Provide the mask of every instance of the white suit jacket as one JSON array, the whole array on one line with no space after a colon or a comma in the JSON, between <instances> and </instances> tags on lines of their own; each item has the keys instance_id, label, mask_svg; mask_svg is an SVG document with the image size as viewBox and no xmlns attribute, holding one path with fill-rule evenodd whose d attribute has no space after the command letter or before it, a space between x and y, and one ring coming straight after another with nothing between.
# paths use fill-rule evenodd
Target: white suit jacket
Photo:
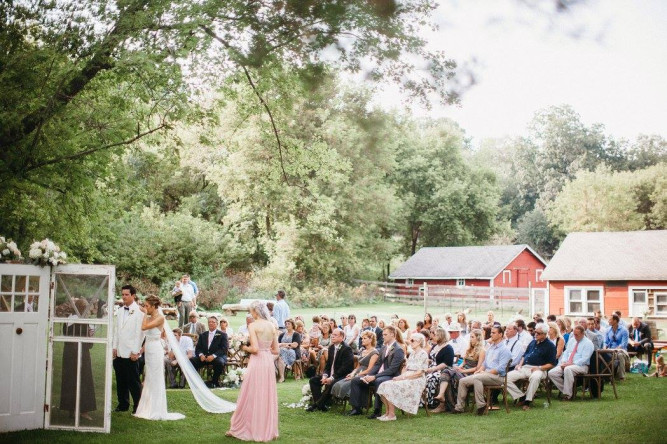
<instances>
[{"instance_id":1,"label":"white suit jacket","mask_svg":"<svg viewBox=\"0 0 667 444\"><path fill-rule=\"evenodd\" d=\"M117 349L117 356L124 358L129 358L131 353L139 354L145 333L141 328L143 322L144 314L136 302L130 304L128 317L124 317L124 306L121 306L116 312L116 318L114 323L113 342L113 349Z\"/></svg>"}]
</instances>

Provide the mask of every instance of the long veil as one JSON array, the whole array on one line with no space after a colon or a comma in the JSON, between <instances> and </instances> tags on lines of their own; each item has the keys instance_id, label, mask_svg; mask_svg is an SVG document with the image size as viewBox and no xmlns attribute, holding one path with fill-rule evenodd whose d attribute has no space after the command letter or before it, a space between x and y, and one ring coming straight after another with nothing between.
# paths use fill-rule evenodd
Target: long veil
<instances>
[{"instance_id":1,"label":"long veil","mask_svg":"<svg viewBox=\"0 0 667 444\"><path fill-rule=\"evenodd\" d=\"M182 372L185 376L191 391L200 407L206 411L212 413L227 413L235 411L236 404L222 399L213 394L204 382L187 357L183 352L171 329L167 326L164 330L169 344L176 358ZM164 315L160 307L160 313Z\"/></svg>"}]
</instances>

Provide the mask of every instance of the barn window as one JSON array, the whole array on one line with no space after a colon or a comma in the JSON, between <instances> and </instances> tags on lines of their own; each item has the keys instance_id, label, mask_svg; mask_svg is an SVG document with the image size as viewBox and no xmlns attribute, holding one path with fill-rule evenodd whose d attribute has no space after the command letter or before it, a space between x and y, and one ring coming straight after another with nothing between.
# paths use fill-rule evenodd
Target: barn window
<instances>
[{"instance_id":1,"label":"barn window","mask_svg":"<svg viewBox=\"0 0 667 444\"><path fill-rule=\"evenodd\" d=\"M602 287L566 287L565 294L567 314L588 315L593 313L598 310L602 310Z\"/></svg>"},{"instance_id":2,"label":"barn window","mask_svg":"<svg viewBox=\"0 0 667 444\"><path fill-rule=\"evenodd\" d=\"M509 270L503 270L502 279L503 284L511 284L511 271Z\"/></svg>"},{"instance_id":3,"label":"barn window","mask_svg":"<svg viewBox=\"0 0 667 444\"><path fill-rule=\"evenodd\" d=\"M457 279L457 287L464 287L466 284L465 279Z\"/></svg>"},{"instance_id":4,"label":"barn window","mask_svg":"<svg viewBox=\"0 0 667 444\"><path fill-rule=\"evenodd\" d=\"M657 315L667 315L667 293L660 293L656 292L655 295L655 301L656 301L655 305L656 309L655 311Z\"/></svg>"},{"instance_id":5,"label":"barn window","mask_svg":"<svg viewBox=\"0 0 667 444\"><path fill-rule=\"evenodd\" d=\"M410 287L414 285L414 279L406 279L405 281L405 285Z\"/></svg>"},{"instance_id":6,"label":"barn window","mask_svg":"<svg viewBox=\"0 0 667 444\"><path fill-rule=\"evenodd\" d=\"M535 272L535 280L536 282L540 282L541 281L543 269L536 269Z\"/></svg>"}]
</instances>

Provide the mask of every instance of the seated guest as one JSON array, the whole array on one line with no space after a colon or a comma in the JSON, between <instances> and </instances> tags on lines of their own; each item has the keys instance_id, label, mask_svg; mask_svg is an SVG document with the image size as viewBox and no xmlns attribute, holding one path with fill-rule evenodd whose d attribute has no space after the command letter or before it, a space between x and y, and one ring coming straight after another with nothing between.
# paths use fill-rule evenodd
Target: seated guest
<instances>
[{"instance_id":1,"label":"seated guest","mask_svg":"<svg viewBox=\"0 0 667 444\"><path fill-rule=\"evenodd\" d=\"M564 396L563 400L571 400L574 381L576 375L587 373L591 357L594 351L593 343L586 337L584 329L579 325L577 325L557 366L548 372L548 376L554 384Z\"/></svg>"},{"instance_id":2,"label":"seated guest","mask_svg":"<svg viewBox=\"0 0 667 444\"><path fill-rule=\"evenodd\" d=\"M652 337L650 328L647 324L642 322L637 316L632 319L632 324L629 329L629 336L627 348L628 352L636 352L638 358L641 359L645 353L648 358L648 366L650 369L651 365L653 346Z\"/></svg>"},{"instance_id":3,"label":"seated guest","mask_svg":"<svg viewBox=\"0 0 667 444\"><path fill-rule=\"evenodd\" d=\"M467 336L468 334L468 324L467 317L465 312L458 312L457 315L457 319L456 323L460 328L460 332L462 336Z\"/></svg>"},{"instance_id":4,"label":"seated guest","mask_svg":"<svg viewBox=\"0 0 667 444\"><path fill-rule=\"evenodd\" d=\"M440 389L440 379L441 371L454 365L455 357L453 348L447 344L447 333L443 328L439 327L433 332L433 345L429 352L431 365L426 370L426 383L428 388L427 393L427 404L433 408L437 407L440 401L435 399Z\"/></svg>"},{"instance_id":5,"label":"seated guest","mask_svg":"<svg viewBox=\"0 0 667 444\"><path fill-rule=\"evenodd\" d=\"M620 319L617 314L613 314L609 319L609 326L605 338L605 346L609 349L616 349L621 350L616 355L616 361L614 364L616 367L616 374L619 380L624 380L625 378L626 365L629 365L629 357L626 352L629 338L629 333L627 329L620 326Z\"/></svg>"},{"instance_id":6,"label":"seated guest","mask_svg":"<svg viewBox=\"0 0 667 444\"><path fill-rule=\"evenodd\" d=\"M602 333L604 335L606 335L606 333L609 327L609 324L606 319L602 312L598 310L594 312L594 316L596 319L596 329Z\"/></svg>"},{"instance_id":7,"label":"seated guest","mask_svg":"<svg viewBox=\"0 0 667 444\"><path fill-rule=\"evenodd\" d=\"M296 327L296 332L301 336L300 353L301 360L304 365L308 365L310 362L310 353L311 339L308 333L305 332L305 326L303 322L299 320L295 321Z\"/></svg>"},{"instance_id":8,"label":"seated guest","mask_svg":"<svg viewBox=\"0 0 667 444\"><path fill-rule=\"evenodd\" d=\"M320 376L315 376L310 378L309 382L313 399L313 404L306 409L310 412L317 410L327 411L331 396L331 389L335 383L344 379L354 368L354 357L352 349L344 340L345 335L342 329L335 329L332 335L332 344L329 348L329 358L326 363L325 368L325 372Z\"/></svg>"},{"instance_id":9,"label":"seated guest","mask_svg":"<svg viewBox=\"0 0 667 444\"><path fill-rule=\"evenodd\" d=\"M223 316L220 320L220 324L219 329L224 332L226 333L228 338L232 336L233 335L233 331L232 327L229 326L228 320L224 317Z\"/></svg>"},{"instance_id":10,"label":"seated guest","mask_svg":"<svg viewBox=\"0 0 667 444\"><path fill-rule=\"evenodd\" d=\"M596 329L595 317L589 317L586 321L586 331L585 333L587 337L593 343L595 351L604 347L604 337L601 332Z\"/></svg>"},{"instance_id":11,"label":"seated guest","mask_svg":"<svg viewBox=\"0 0 667 444\"><path fill-rule=\"evenodd\" d=\"M383 331L378 325L377 317L375 316L371 316L370 319L370 323L371 331L373 331L376 335L376 342L377 340L376 348L381 349L383 345L383 335L382 337Z\"/></svg>"},{"instance_id":12,"label":"seated guest","mask_svg":"<svg viewBox=\"0 0 667 444\"><path fill-rule=\"evenodd\" d=\"M176 384L175 376L179 366L173 351L171 350L168 352L166 365L170 388L184 388L185 384L185 378L181 375L180 383ZM181 329L175 328L173 331L176 341L179 343L179 347L182 352L188 359L192 359L194 356L194 345L192 339L187 336L183 336Z\"/></svg>"},{"instance_id":13,"label":"seated guest","mask_svg":"<svg viewBox=\"0 0 667 444\"><path fill-rule=\"evenodd\" d=\"M408 345L405 339L399 330L395 327L394 326L396 334L395 339L397 344L401 347L403 351L405 356L407 356L410 351L408 348Z\"/></svg>"},{"instance_id":14,"label":"seated guest","mask_svg":"<svg viewBox=\"0 0 667 444\"><path fill-rule=\"evenodd\" d=\"M626 329L629 329L629 327L626 322L622 319L622 312L619 310L614 311L614 313L618 316L619 320L619 326L620 326Z\"/></svg>"},{"instance_id":15,"label":"seated guest","mask_svg":"<svg viewBox=\"0 0 667 444\"><path fill-rule=\"evenodd\" d=\"M345 336L345 341L352 349L355 354L358 349L358 341L360 333L360 327L356 323L356 317L354 314L350 314L347 318L347 324L343 329Z\"/></svg>"},{"instance_id":16,"label":"seated guest","mask_svg":"<svg viewBox=\"0 0 667 444\"><path fill-rule=\"evenodd\" d=\"M415 331L414 329L412 332L413 333L420 333L424 328L424 322L422 321L418 321L416 325Z\"/></svg>"},{"instance_id":17,"label":"seated guest","mask_svg":"<svg viewBox=\"0 0 667 444\"><path fill-rule=\"evenodd\" d=\"M519 401L519 405L523 405L523 410L528 410L541 381L547 377L547 372L558 364L556 356L556 347L547 339L548 327L545 323L539 323L535 328L535 338L529 345L526 351L521 359L514 369L508 374L507 389L514 399ZM521 391L517 385L517 381L524 381L529 380L529 383L526 392Z\"/></svg>"},{"instance_id":18,"label":"seated guest","mask_svg":"<svg viewBox=\"0 0 667 444\"><path fill-rule=\"evenodd\" d=\"M495 316L493 311L488 311L487 314L487 322L483 325L486 326L491 327L494 325L495 321Z\"/></svg>"},{"instance_id":19,"label":"seated guest","mask_svg":"<svg viewBox=\"0 0 667 444\"><path fill-rule=\"evenodd\" d=\"M549 330L547 339L551 341L556 347L557 353L557 358L560 359L565 348L565 344L566 344L558 326L556 322L549 322L548 324Z\"/></svg>"},{"instance_id":20,"label":"seated guest","mask_svg":"<svg viewBox=\"0 0 667 444\"><path fill-rule=\"evenodd\" d=\"M567 319L565 316L561 316L557 318L556 323L563 338L565 342L565 344L567 344L569 339L570 333L566 320Z\"/></svg>"},{"instance_id":21,"label":"seated guest","mask_svg":"<svg viewBox=\"0 0 667 444\"><path fill-rule=\"evenodd\" d=\"M468 345L466 339L461 336L461 331L459 326L457 323L453 323L446 329L450 337L448 344L451 345L457 358L463 356Z\"/></svg>"},{"instance_id":22,"label":"seated guest","mask_svg":"<svg viewBox=\"0 0 667 444\"><path fill-rule=\"evenodd\" d=\"M510 351L512 357L510 370L512 370L515 366L521 359L524 353L525 349L522 342L519 339L518 331L516 325L513 323L509 323L506 328L505 333L505 345Z\"/></svg>"},{"instance_id":23,"label":"seated guest","mask_svg":"<svg viewBox=\"0 0 667 444\"><path fill-rule=\"evenodd\" d=\"M362 332L361 337L362 344L360 357L357 368L347 375L344 379L337 382L333 385L331 393L335 397L341 399L349 397L351 386L351 382L354 377L363 377L370 371L378 360L379 352L376 348L376 340L375 335L372 331L369 330Z\"/></svg>"},{"instance_id":24,"label":"seated guest","mask_svg":"<svg viewBox=\"0 0 667 444\"><path fill-rule=\"evenodd\" d=\"M321 335L321 319L319 316L315 315L312 319L313 324L308 332L309 335L311 339L318 339Z\"/></svg>"},{"instance_id":25,"label":"seated guest","mask_svg":"<svg viewBox=\"0 0 667 444\"><path fill-rule=\"evenodd\" d=\"M226 334L217 329L218 324L217 317L211 315L208 319L209 330L200 335L195 350L195 356L190 360L196 370L206 365L212 365L214 369L213 378L209 385L212 387L219 387L219 378L223 370L227 359L228 343L228 339Z\"/></svg>"},{"instance_id":26,"label":"seated guest","mask_svg":"<svg viewBox=\"0 0 667 444\"><path fill-rule=\"evenodd\" d=\"M453 320L453 316L452 314L448 312L449 313L445 313L444 317L445 321L444 321L442 326L446 329L452 324Z\"/></svg>"},{"instance_id":27,"label":"seated guest","mask_svg":"<svg viewBox=\"0 0 667 444\"><path fill-rule=\"evenodd\" d=\"M300 352L301 336L295 331L296 325L292 319L287 319L285 322L285 327L286 331L280 334L278 339L279 347L279 354L275 357L277 364L279 378L278 382L280 383L284 382L285 369L291 367L297 359L300 359Z\"/></svg>"},{"instance_id":28,"label":"seated guest","mask_svg":"<svg viewBox=\"0 0 667 444\"><path fill-rule=\"evenodd\" d=\"M323 322L321 326L321 334L319 338L317 346L311 346L310 351L311 357L311 361L314 362L317 367L317 375L321 375L323 373L328 355L328 348L331 344L331 328L329 322Z\"/></svg>"},{"instance_id":29,"label":"seated guest","mask_svg":"<svg viewBox=\"0 0 667 444\"><path fill-rule=\"evenodd\" d=\"M482 415L486 407L486 401L484 398L484 385L498 385L504 383L504 378L508 364L511 358L511 354L509 350L505 345L503 341L503 329L499 326L494 326L491 330L491 334L490 345L486 352L486 356L481 368L472 375L462 378L459 383L457 402L453 413L463 413L465 402L469 388L474 385L475 398L478 415Z\"/></svg>"},{"instance_id":30,"label":"seated guest","mask_svg":"<svg viewBox=\"0 0 667 444\"><path fill-rule=\"evenodd\" d=\"M371 331L370 322L369 318L364 318L362 321L361 325L361 329L360 333L364 333L363 332L367 331ZM361 350L362 348L362 339L361 334L360 335L358 341L358 349Z\"/></svg>"},{"instance_id":31,"label":"seated guest","mask_svg":"<svg viewBox=\"0 0 667 444\"><path fill-rule=\"evenodd\" d=\"M643 373L643 376L648 377L667 377L667 367L665 364L663 355L660 355L656 357L656 363L657 367L656 371L652 374Z\"/></svg>"},{"instance_id":32,"label":"seated guest","mask_svg":"<svg viewBox=\"0 0 667 444\"><path fill-rule=\"evenodd\" d=\"M368 396L368 389L372 386L376 390L374 410L368 419L374 419L381 416L381 400L377 394L377 390L383 383L392 379L400 374L400 369L403 363L405 356L403 350L396 341L397 331L393 326L387 326L383 331L383 341L385 345L380 349L379 358L373 368L364 377L354 377L351 384L350 399L350 403L353 408L348 415L352 416L361 415L361 410L365 407Z\"/></svg>"},{"instance_id":33,"label":"seated guest","mask_svg":"<svg viewBox=\"0 0 667 444\"><path fill-rule=\"evenodd\" d=\"M424 372L428 365L428 355L423 348L425 344L425 337L420 334L416 334L410 340L410 344L412 351L407 361L405 371L398 376L382 384L378 387L377 392L386 408L386 414L378 417L379 421L392 421L396 420L395 411L396 407L404 411L412 414L416 414L418 410L422 393L425 387L426 381Z\"/></svg>"},{"instance_id":34,"label":"seated guest","mask_svg":"<svg viewBox=\"0 0 667 444\"><path fill-rule=\"evenodd\" d=\"M433 398L441 403L436 409L431 411L435 413L453 410L457 399L458 389L460 379L472 374L480 369L485 359L484 339L482 330L473 330L469 336L469 345L464 355L464 360L462 364L443 369L440 373L439 393Z\"/></svg>"},{"instance_id":35,"label":"seated guest","mask_svg":"<svg viewBox=\"0 0 667 444\"><path fill-rule=\"evenodd\" d=\"M192 310L189 314L189 323L185 324L182 329L182 333L190 334L199 336L206 331L205 326L198 321L199 317L196 311Z\"/></svg>"},{"instance_id":36,"label":"seated guest","mask_svg":"<svg viewBox=\"0 0 667 444\"><path fill-rule=\"evenodd\" d=\"M552 322L556 322L557 317L555 316L557 315L549 314L547 317L547 323Z\"/></svg>"},{"instance_id":37,"label":"seated guest","mask_svg":"<svg viewBox=\"0 0 667 444\"><path fill-rule=\"evenodd\" d=\"M516 327L518 340L523 345L524 351L530 342L532 342L533 338L527 331L527 327L525 321L522 319L515 319L514 323Z\"/></svg>"},{"instance_id":38,"label":"seated guest","mask_svg":"<svg viewBox=\"0 0 667 444\"><path fill-rule=\"evenodd\" d=\"M411 332L409 328L409 324L407 320L404 318L400 318L397 323L397 327L398 329L401 333L404 339L407 341L409 340L411 336Z\"/></svg>"},{"instance_id":39,"label":"seated guest","mask_svg":"<svg viewBox=\"0 0 667 444\"><path fill-rule=\"evenodd\" d=\"M432 325L432 316L430 313L426 313L424 316L423 325L424 323L424 329L430 329Z\"/></svg>"},{"instance_id":40,"label":"seated guest","mask_svg":"<svg viewBox=\"0 0 667 444\"><path fill-rule=\"evenodd\" d=\"M238 333L241 334L248 336L249 334L248 325L254 321L254 319L250 313L248 313L245 320L246 322L245 324L239 327Z\"/></svg>"},{"instance_id":41,"label":"seated guest","mask_svg":"<svg viewBox=\"0 0 667 444\"><path fill-rule=\"evenodd\" d=\"M531 336L534 340L535 332L535 328L537 324L537 322L532 321L527 324L527 331ZM543 321L539 322L542 323L543 323Z\"/></svg>"}]
</instances>

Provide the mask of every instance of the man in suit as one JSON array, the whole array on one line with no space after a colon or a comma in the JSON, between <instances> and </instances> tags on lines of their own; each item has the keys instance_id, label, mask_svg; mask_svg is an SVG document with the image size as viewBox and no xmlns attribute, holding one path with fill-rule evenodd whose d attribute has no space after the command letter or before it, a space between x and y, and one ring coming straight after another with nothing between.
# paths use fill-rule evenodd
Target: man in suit
<instances>
[{"instance_id":1,"label":"man in suit","mask_svg":"<svg viewBox=\"0 0 667 444\"><path fill-rule=\"evenodd\" d=\"M116 377L118 404L116 412L129 411L129 398L131 393L133 403L133 414L136 410L141 394L141 388L139 364L139 359L144 333L141 328L143 321L144 313L135 301L136 289L130 285L124 285L121 290L121 294L123 305L117 310L113 338L112 353L114 370Z\"/></svg>"},{"instance_id":2,"label":"man in suit","mask_svg":"<svg viewBox=\"0 0 667 444\"><path fill-rule=\"evenodd\" d=\"M352 349L344 340L345 335L342 329L336 328L331 336L331 344L328 350L328 357L322 376L313 376L309 381L313 398L313 404L307 408L308 413L316 410L327 411L328 409L327 405L331 397L331 389L336 382L343 379L354 370L354 358Z\"/></svg>"},{"instance_id":3,"label":"man in suit","mask_svg":"<svg viewBox=\"0 0 667 444\"><path fill-rule=\"evenodd\" d=\"M217 317L211 315L208 319L209 330L200 335L195 349L195 356L191 358L191 362L196 370L206 365L212 365L214 370L213 377L209 387L215 388L219 386L219 378L223 371L227 359L228 343L227 334L217 329L218 323Z\"/></svg>"},{"instance_id":4,"label":"man in suit","mask_svg":"<svg viewBox=\"0 0 667 444\"><path fill-rule=\"evenodd\" d=\"M370 319L370 324L371 330L375 333L377 340L376 347L379 351L383 346L383 332L381 328L377 325L377 317L375 316L371 316Z\"/></svg>"},{"instance_id":5,"label":"man in suit","mask_svg":"<svg viewBox=\"0 0 667 444\"><path fill-rule=\"evenodd\" d=\"M203 324L198 321L199 317L196 311L192 310L189 314L189 322L182 327L182 332L186 334L190 334L199 336L206 331L206 329Z\"/></svg>"},{"instance_id":6,"label":"man in suit","mask_svg":"<svg viewBox=\"0 0 667 444\"><path fill-rule=\"evenodd\" d=\"M382 403L380 398L377 394L377 389L382 383L392 379L400 374L401 367L405 358L405 354L403 350L396 341L397 329L393 326L387 326L383 331L383 339L385 345L381 348L379 353L380 357L374 366L367 375L362 378L356 377L351 381L350 405L354 408L348 415L353 416L360 415L362 409L365 405L368 398L368 393L369 387L374 387L376 392L374 403L374 412L367 418L375 419L381 416Z\"/></svg>"},{"instance_id":7,"label":"man in suit","mask_svg":"<svg viewBox=\"0 0 667 444\"><path fill-rule=\"evenodd\" d=\"M636 352L639 359L642 359L643 354L647 354L648 367L650 368L653 348L652 336L649 325L643 322L637 317L633 317L632 324L629 329L629 336L627 348L628 352Z\"/></svg>"}]
</instances>

